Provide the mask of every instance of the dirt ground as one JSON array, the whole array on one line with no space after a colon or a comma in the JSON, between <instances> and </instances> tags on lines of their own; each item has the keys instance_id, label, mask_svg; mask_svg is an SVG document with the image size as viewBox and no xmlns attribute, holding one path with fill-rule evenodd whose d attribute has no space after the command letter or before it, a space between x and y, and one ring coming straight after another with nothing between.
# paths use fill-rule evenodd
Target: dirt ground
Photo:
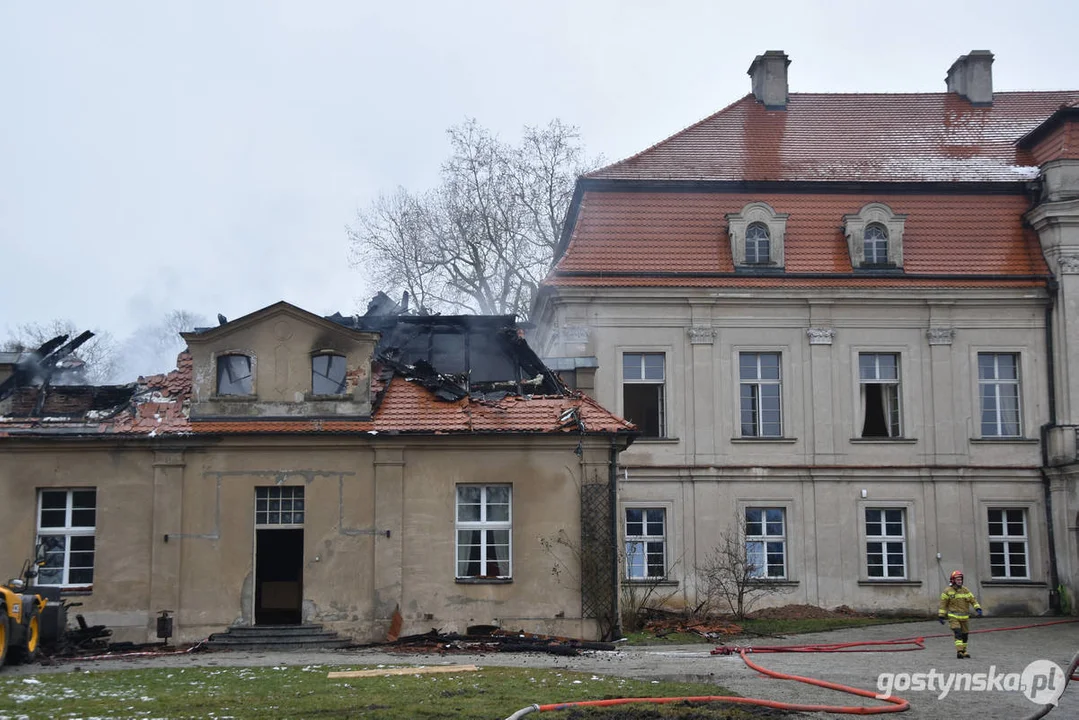
<instances>
[{"instance_id":1,"label":"dirt ground","mask_svg":"<svg viewBox=\"0 0 1079 720\"><path fill-rule=\"evenodd\" d=\"M739 657L710 655L711 644L673 646L624 647L617 652L589 651L576 658L535 653L443 654L391 653L376 649L290 653L222 652L99 661L72 660L52 666L18 666L5 668L2 672L29 676L86 669L104 670L158 667L281 665L285 664L365 666L377 664L416 665L473 663L484 666L549 667L636 678L707 681L725 686L744 696L803 703L846 705L879 703L796 682L771 679L747 667ZM1079 624L1064 624L1021 630L972 634L970 641L971 660L956 660L951 637L926 638L924 650L908 652L754 654L750 659L766 668L877 691L880 673L904 673L1020 673L1034 660L1050 660L1064 668L1079 648ZM939 691L895 691L911 703L911 710L901 717L915 719L984 720L988 718L1021 718L1038 708L1018 691L953 691L938 699ZM887 625L752 641L755 646L883 640L940 634L945 628L932 621ZM1049 718L1079 718L1079 682L1070 686ZM973 623L972 631L1048 622L1047 619L989 618ZM836 717L815 713L803 717Z\"/></svg>"}]
</instances>

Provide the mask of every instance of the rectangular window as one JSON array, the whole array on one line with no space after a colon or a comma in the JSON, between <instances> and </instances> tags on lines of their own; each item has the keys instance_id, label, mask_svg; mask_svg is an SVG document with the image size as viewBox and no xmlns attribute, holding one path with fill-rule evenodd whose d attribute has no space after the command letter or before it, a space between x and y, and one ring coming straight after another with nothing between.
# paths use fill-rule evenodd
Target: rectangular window
<instances>
[{"instance_id":1,"label":"rectangular window","mask_svg":"<svg viewBox=\"0 0 1079 720\"><path fill-rule=\"evenodd\" d=\"M626 570L627 578L634 580L663 579L666 574L665 508L625 508L625 530Z\"/></svg>"},{"instance_id":2,"label":"rectangular window","mask_svg":"<svg viewBox=\"0 0 1079 720\"><path fill-rule=\"evenodd\" d=\"M740 411L741 433L743 437L782 437L780 357L780 353L754 353L744 352L739 355L740 387Z\"/></svg>"},{"instance_id":3,"label":"rectangular window","mask_svg":"<svg viewBox=\"0 0 1079 720\"><path fill-rule=\"evenodd\" d=\"M981 412L981 433L983 437L1019 437L1021 432L1020 421L1020 403L1018 369L1019 354L1011 353L978 353L979 388Z\"/></svg>"},{"instance_id":4,"label":"rectangular window","mask_svg":"<svg viewBox=\"0 0 1079 720\"><path fill-rule=\"evenodd\" d=\"M1021 508L989 508L988 513L988 526L991 577L1003 579L1029 579L1028 536L1025 510Z\"/></svg>"},{"instance_id":5,"label":"rectangular window","mask_svg":"<svg viewBox=\"0 0 1079 720\"><path fill-rule=\"evenodd\" d=\"M96 489L55 490L49 489L39 491L37 534L38 543L44 547L45 565L40 568L36 581L38 585L77 587L87 586L93 584L96 516Z\"/></svg>"},{"instance_id":6,"label":"rectangular window","mask_svg":"<svg viewBox=\"0 0 1079 720\"><path fill-rule=\"evenodd\" d=\"M859 353L859 374L863 420L860 437L901 437L899 355L883 353Z\"/></svg>"},{"instance_id":7,"label":"rectangular window","mask_svg":"<svg viewBox=\"0 0 1079 720\"><path fill-rule=\"evenodd\" d=\"M643 437L661 438L666 436L665 425L665 357L663 353L624 353L623 358L623 413L626 418L637 425Z\"/></svg>"},{"instance_id":8,"label":"rectangular window","mask_svg":"<svg viewBox=\"0 0 1079 720\"><path fill-rule=\"evenodd\" d=\"M456 530L457 546L456 578L511 578L511 485L458 485L456 500Z\"/></svg>"},{"instance_id":9,"label":"rectangular window","mask_svg":"<svg viewBox=\"0 0 1079 720\"><path fill-rule=\"evenodd\" d=\"M901 508L865 508L866 531L867 575L870 579L907 579L906 556L905 510Z\"/></svg>"},{"instance_id":10,"label":"rectangular window","mask_svg":"<svg viewBox=\"0 0 1079 720\"><path fill-rule=\"evenodd\" d=\"M759 578L781 579L787 577L786 564L785 513L784 508L766 507L751 507L745 509L745 530L746 552L749 573L752 577Z\"/></svg>"},{"instance_id":11,"label":"rectangular window","mask_svg":"<svg viewBox=\"0 0 1079 720\"><path fill-rule=\"evenodd\" d=\"M305 508L304 491L304 486L271 486L271 487L256 487L255 524L259 526L300 525L304 523Z\"/></svg>"}]
</instances>

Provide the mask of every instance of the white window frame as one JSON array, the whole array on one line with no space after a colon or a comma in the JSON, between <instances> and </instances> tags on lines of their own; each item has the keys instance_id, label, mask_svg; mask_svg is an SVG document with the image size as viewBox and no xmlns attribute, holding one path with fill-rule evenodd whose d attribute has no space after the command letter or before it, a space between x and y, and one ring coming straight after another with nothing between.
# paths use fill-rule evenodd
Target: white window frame
<instances>
[{"instance_id":1,"label":"white window frame","mask_svg":"<svg viewBox=\"0 0 1079 720\"><path fill-rule=\"evenodd\" d=\"M646 581L662 581L667 579L669 572L669 515L668 508L662 505L641 505L625 505L622 512L623 546L625 553L625 565L624 576L626 580L639 582ZM660 542L662 546L663 558L663 571L661 575L649 575L648 550L647 544ZM630 544L643 544L643 561L644 573L639 575L634 575L630 548ZM642 512L642 526L643 534L637 535L631 535L629 531L629 514L632 510ZM662 524L662 535L648 535L649 516L658 514Z\"/></svg>"},{"instance_id":2,"label":"white window frame","mask_svg":"<svg viewBox=\"0 0 1079 720\"><path fill-rule=\"evenodd\" d=\"M94 581L75 583L70 581L71 564L70 557L72 551L71 539L75 537L89 537L95 539L93 550L76 550L75 552L93 552L93 563L90 567L91 574L94 573L97 558L96 531L98 504L96 487L83 487L79 488L39 488L37 495L37 513L36 517L37 541L40 545L45 537L64 537L64 553L62 571L62 581L58 583L41 582L40 574L34 585L67 588L83 588L92 586ZM43 497L45 493L61 493L66 493L65 516L65 523L63 527L42 527ZM94 505L95 524L91 526L72 526L74 507L74 493L91 491L95 492Z\"/></svg>"},{"instance_id":3,"label":"white window frame","mask_svg":"<svg viewBox=\"0 0 1079 720\"><path fill-rule=\"evenodd\" d=\"M877 504L867 504L862 506L859 520L862 525L864 569L866 578L870 581L897 581L910 580L912 576L910 564L910 515L909 508L901 505ZM890 564L888 543L900 543L902 551L902 575L890 575L888 571L894 565ZM881 543L881 561L882 575L871 575L869 559L871 543ZM887 534L887 523L885 513L889 511L898 511L900 515L902 534L897 536ZM881 534L870 534L869 529L869 512L880 512Z\"/></svg>"},{"instance_id":4,"label":"white window frame","mask_svg":"<svg viewBox=\"0 0 1079 720\"><path fill-rule=\"evenodd\" d=\"M1023 415L1023 354L1016 350L976 349L974 353L973 376L976 382L975 413L977 420L978 436L982 438L1003 439L1022 438L1025 426ZM1001 401L1000 387L1005 385L1014 385L1016 396L1016 422L1017 426L1015 434L1003 434L1003 415ZM982 418L982 410L983 390L987 386L995 386L994 394L997 432L992 434L985 434ZM1012 356L1015 360L1016 379L999 378L999 356ZM994 356L994 374L998 377L982 379L981 374L981 359L984 354Z\"/></svg>"},{"instance_id":5,"label":"white window frame","mask_svg":"<svg viewBox=\"0 0 1079 720\"><path fill-rule=\"evenodd\" d=\"M454 495L454 513L455 523L454 546L454 571L456 580L510 580L513 575L513 534L512 530L513 508L513 488L511 484L497 483L462 483L455 486ZM489 545L487 531L505 531L507 538L507 573L503 575L469 575L461 574L461 565L460 554L461 550L460 535L462 531L480 531L480 564L481 570L491 561L487 558ZM460 510L461 502L460 490L467 487L480 488L480 519L476 521L464 521L460 519ZM507 521L487 520L488 504L488 491L493 488L504 488L508 490Z\"/></svg>"},{"instance_id":6,"label":"white window frame","mask_svg":"<svg viewBox=\"0 0 1079 720\"><path fill-rule=\"evenodd\" d=\"M764 558L764 563L759 572L751 572L752 577L764 580L788 580L790 572L789 568L788 515L787 507L775 505L761 505L755 504L745 506L742 511L745 534L745 551L748 562L750 556L749 543L760 543L762 547L762 554ZM768 560L769 551L768 543L781 543L783 559L781 574L775 575L769 574L770 564ZM777 535L768 532L767 511L779 511L781 519L781 532ZM761 511L761 534L750 534L749 511Z\"/></svg>"},{"instance_id":7,"label":"white window frame","mask_svg":"<svg viewBox=\"0 0 1079 720\"><path fill-rule=\"evenodd\" d=\"M745 252L745 265L766 265L771 264L771 234L767 225L762 222L756 221L748 225L746 229ZM764 237L751 237L758 229L763 231ZM761 247L762 243L766 247L762 259Z\"/></svg>"},{"instance_id":8,"label":"white window frame","mask_svg":"<svg viewBox=\"0 0 1079 720\"><path fill-rule=\"evenodd\" d=\"M1030 526L1028 518L1028 507L1023 507L994 505L987 507L987 535L988 539L990 580L1031 580L1030 533ZM1011 565L1011 547L1015 544L1022 544L1025 572L1021 575L1013 573ZM994 564L992 560L994 543L1003 543L1004 575L998 575L993 572ZM1018 513L1022 522L1023 531L1022 535L1013 535L1008 532L1008 514ZM992 535L991 528L993 523L992 516L994 512L1002 512L1001 521L1004 533L1000 535Z\"/></svg>"},{"instance_id":9,"label":"white window frame","mask_svg":"<svg viewBox=\"0 0 1079 720\"><path fill-rule=\"evenodd\" d=\"M736 415L737 419L738 437L743 438L752 438L775 439L785 437L785 409L783 385L784 371L782 350L770 350L738 349L736 353L735 373L737 378L738 398ZM778 389L779 411L779 430L777 434L771 435L763 435L763 394L761 390L762 385L775 385ZM755 434L745 434L742 419L743 386L756 386L755 419ZM778 360L779 379L761 379L761 355L776 355ZM757 371L755 379L743 379L741 375L742 355L757 355L756 366Z\"/></svg>"},{"instance_id":10,"label":"white window frame","mask_svg":"<svg viewBox=\"0 0 1079 720\"><path fill-rule=\"evenodd\" d=\"M306 515L305 489L303 485L274 485L272 486L256 486L255 491L255 527L261 529L270 529L274 528L291 529L299 528L303 526ZM288 522L281 522L286 511L290 517ZM266 508L259 508L262 501L266 503ZM273 502L277 502L277 507L271 510ZM300 517L296 518L297 513Z\"/></svg>"},{"instance_id":11,"label":"white window frame","mask_svg":"<svg viewBox=\"0 0 1079 720\"><path fill-rule=\"evenodd\" d=\"M884 266L889 264L889 236L887 227L878 222L873 222L866 225L863 231L863 254L866 266ZM879 254L879 249L883 249L883 261L877 260L875 256ZM870 231L879 231L880 236L871 238L869 237ZM873 258L871 259L871 249Z\"/></svg>"},{"instance_id":12,"label":"white window frame","mask_svg":"<svg viewBox=\"0 0 1079 720\"><path fill-rule=\"evenodd\" d=\"M658 419L659 431L657 435L641 435L637 440L656 440L665 439L669 437L667 400L669 395L667 385L669 363L668 354L665 350L622 349L620 353L619 360L619 372L621 376L621 391L619 399L621 404L622 416L626 416L625 385L648 385L658 387L659 396L658 401ZM645 379L646 356L659 356L662 360L663 377L659 380L651 379ZM641 379L630 379L625 376L625 365L627 356L641 356Z\"/></svg>"},{"instance_id":13,"label":"white window frame","mask_svg":"<svg viewBox=\"0 0 1079 720\"><path fill-rule=\"evenodd\" d=\"M854 436L861 439L892 439L904 437L904 418L903 375L904 354L896 350L858 349L855 353L855 364L858 387L858 406L856 415L857 423ZM897 417L894 428L891 419L891 409L888 410L888 436L867 436L863 434L866 420L866 385L882 385L891 387L890 391L894 399ZM896 378L893 380L880 378L880 368L879 357L886 355L896 357ZM863 356L875 356L875 378L863 378L861 372L862 367L861 362Z\"/></svg>"}]
</instances>

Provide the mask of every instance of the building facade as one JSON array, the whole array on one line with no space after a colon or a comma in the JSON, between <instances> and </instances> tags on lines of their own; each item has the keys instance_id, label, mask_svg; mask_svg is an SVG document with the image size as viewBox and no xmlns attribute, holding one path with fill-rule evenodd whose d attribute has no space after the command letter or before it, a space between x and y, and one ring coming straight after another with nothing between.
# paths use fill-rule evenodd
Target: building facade
<instances>
[{"instance_id":1,"label":"building facade","mask_svg":"<svg viewBox=\"0 0 1079 720\"><path fill-rule=\"evenodd\" d=\"M0 523L10 544L0 559L0 572L12 577L39 545L47 560L35 583L81 603L90 624L107 624L116 640L151 641L159 611L173 610L177 641L195 641L233 626L318 623L358 641L385 640L396 612L402 617L401 634L486 625L583 638L606 636L616 624L616 576L610 494L617 455L634 435L631 426L584 397L567 393L521 338L512 317L418 317L399 314L324 318L282 302L236 320L185 335L189 348L174 372L121 387L45 386L25 362L6 371L24 378L0 403ZM586 540L607 552L575 552Z\"/></svg>"},{"instance_id":2,"label":"building facade","mask_svg":"<svg viewBox=\"0 0 1079 720\"><path fill-rule=\"evenodd\" d=\"M641 437L622 457L619 488L624 588L645 590L668 606L697 608L707 598L703 569L732 530L744 544L754 575L777 589L765 602L851 607L881 612L932 611L952 569L961 569L991 613L1034 613L1073 608L1079 575L1076 543L1079 500L1074 472L1079 380L1068 359L1079 343L1075 275L1079 266L1079 92L992 92L991 54L978 50L960 58L949 70L947 92L920 94L797 94L787 90L788 56L772 50L753 60L751 94L635 156L580 178L558 256L535 305L538 350L565 378L641 428Z\"/></svg>"}]
</instances>

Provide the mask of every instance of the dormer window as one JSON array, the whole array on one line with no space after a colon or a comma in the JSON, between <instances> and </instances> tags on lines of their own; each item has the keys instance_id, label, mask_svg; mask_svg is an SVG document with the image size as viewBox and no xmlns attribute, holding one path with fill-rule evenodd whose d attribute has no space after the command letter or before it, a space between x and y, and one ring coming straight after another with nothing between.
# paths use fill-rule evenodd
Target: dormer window
<instances>
[{"instance_id":1,"label":"dormer window","mask_svg":"<svg viewBox=\"0 0 1079 720\"><path fill-rule=\"evenodd\" d=\"M325 353L312 356L312 395L345 395L346 381L346 359L343 355Z\"/></svg>"},{"instance_id":2,"label":"dormer window","mask_svg":"<svg viewBox=\"0 0 1079 720\"><path fill-rule=\"evenodd\" d=\"M886 229L878 223L874 223L867 226L864 233L864 256L866 265L888 265L888 237Z\"/></svg>"},{"instance_id":3,"label":"dormer window","mask_svg":"<svg viewBox=\"0 0 1079 720\"><path fill-rule=\"evenodd\" d=\"M857 213L844 216L844 233L847 238L852 268L902 268L903 264L902 240L907 216L894 213L890 207L882 203L868 203Z\"/></svg>"},{"instance_id":4,"label":"dormer window","mask_svg":"<svg viewBox=\"0 0 1079 720\"><path fill-rule=\"evenodd\" d=\"M788 213L778 213L765 202L753 202L744 206L740 212L727 214L728 226L728 233L731 245L732 260L736 268L757 269L764 267L781 269L784 264L784 235Z\"/></svg>"},{"instance_id":5,"label":"dormer window","mask_svg":"<svg viewBox=\"0 0 1079 720\"><path fill-rule=\"evenodd\" d=\"M745 264L768 264L770 260L770 239L767 227L760 222L752 224L747 228L745 246Z\"/></svg>"},{"instance_id":6,"label":"dormer window","mask_svg":"<svg viewBox=\"0 0 1079 720\"><path fill-rule=\"evenodd\" d=\"M251 357L243 354L230 354L217 356L217 394L221 396L249 396L253 394L253 378Z\"/></svg>"}]
</instances>

